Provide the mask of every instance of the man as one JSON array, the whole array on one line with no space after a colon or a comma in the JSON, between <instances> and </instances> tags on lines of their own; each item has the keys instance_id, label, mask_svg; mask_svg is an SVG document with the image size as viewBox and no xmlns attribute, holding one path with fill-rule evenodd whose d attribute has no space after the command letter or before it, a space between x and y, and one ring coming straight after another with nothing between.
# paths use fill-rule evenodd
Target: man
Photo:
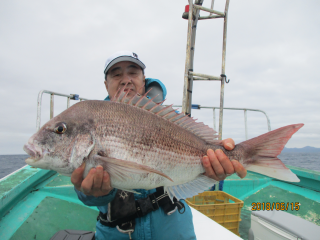
<instances>
[{"instance_id":1,"label":"man","mask_svg":"<svg viewBox=\"0 0 320 240\"><path fill-rule=\"evenodd\" d=\"M110 219L101 218L97 223L96 228L96 239L129 239L127 233L135 239L195 239L191 210L185 203L185 211L182 215L177 211L168 212L161 207L160 208L134 220L135 227L127 228L111 227L107 223ZM159 102L165 99L166 91L165 87L159 80L153 79L146 79L144 75L145 66L134 52L123 51L116 53L109 57L106 63L104 72L105 76L105 86L109 95L105 100L110 100L120 88L127 84L125 91L130 91L128 95L130 97L137 93L142 94L151 86L153 90L149 93L148 97L153 97L156 93L160 93L159 98L154 101ZM85 179L82 178L84 165L74 171L70 179L74 185L80 200L85 204L91 206L97 206L103 216L107 215L108 211L116 211L122 208L125 204L117 205L117 201L121 200L122 192L112 188L108 173L104 171L102 166L91 169ZM220 150L213 151L209 149L206 156L202 157L202 162L205 169L205 175L219 181L236 172L242 178L246 176L246 170L239 162L234 160L230 161L226 155ZM135 200L146 198L157 191L154 189L149 191L138 189L139 194L132 194ZM228 150L232 150L235 145L233 139L227 139L223 141L224 147Z\"/></svg>"}]
</instances>

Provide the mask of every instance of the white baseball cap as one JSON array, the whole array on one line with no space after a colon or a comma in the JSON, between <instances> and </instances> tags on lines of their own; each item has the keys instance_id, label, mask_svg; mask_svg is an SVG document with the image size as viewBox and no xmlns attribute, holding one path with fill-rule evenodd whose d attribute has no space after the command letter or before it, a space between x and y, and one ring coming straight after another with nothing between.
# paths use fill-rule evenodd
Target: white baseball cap
<instances>
[{"instance_id":1,"label":"white baseball cap","mask_svg":"<svg viewBox=\"0 0 320 240\"><path fill-rule=\"evenodd\" d=\"M129 51L119 51L110 56L107 60L105 64L104 70L104 74L106 74L111 67L115 64L119 62L125 61L129 61L135 63L141 67L143 69L147 68L146 67L139 59L137 54L133 52Z\"/></svg>"}]
</instances>

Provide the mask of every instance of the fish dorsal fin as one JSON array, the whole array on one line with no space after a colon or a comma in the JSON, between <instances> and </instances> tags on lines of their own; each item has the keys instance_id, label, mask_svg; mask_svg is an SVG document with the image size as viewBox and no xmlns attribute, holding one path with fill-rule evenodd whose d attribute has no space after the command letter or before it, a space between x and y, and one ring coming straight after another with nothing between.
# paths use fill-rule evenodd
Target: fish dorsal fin
<instances>
[{"instance_id":1,"label":"fish dorsal fin","mask_svg":"<svg viewBox=\"0 0 320 240\"><path fill-rule=\"evenodd\" d=\"M181 113L177 113L175 109L172 108L172 105L168 106L164 106L160 105L165 101L158 103L153 102L153 100L156 96L154 98L150 99L147 98L147 94L151 89L142 96L137 93L132 97L127 97L130 91L125 92L126 85L119 90L117 92L111 100L111 101L120 103L127 104L143 109L146 111L153 113L181 127L193 133L208 143L212 144L216 144L221 141L217 140L218 136L216 135L216 131L208 126L201 122L200 123L194 122L197 120L192 118Z\"/></svg>"}]
</instances>

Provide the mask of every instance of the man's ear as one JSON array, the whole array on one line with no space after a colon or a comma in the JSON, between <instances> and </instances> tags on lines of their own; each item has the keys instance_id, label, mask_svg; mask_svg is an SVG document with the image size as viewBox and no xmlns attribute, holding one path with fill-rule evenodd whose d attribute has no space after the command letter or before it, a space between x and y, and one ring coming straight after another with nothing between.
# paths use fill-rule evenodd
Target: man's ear
<instances>
[{"instance_id":1,"label":"man's ear","mask_svg":"<svg viewBox=\"0 0 320 240\"><path fill-rule=\"evenodd\" d=\"M145 84L145 74L143 77L143 81Z\"/></svg>"},{"instance_id":2,"label":"man's ear","mask_svg":"<svg viewBox=\"0 0 320 240\"><path fill-rule=\"evenodd\" d=\"M108 87L106 79L104 82L107 92L108 91Z\"/></svg>"}]
</instances>

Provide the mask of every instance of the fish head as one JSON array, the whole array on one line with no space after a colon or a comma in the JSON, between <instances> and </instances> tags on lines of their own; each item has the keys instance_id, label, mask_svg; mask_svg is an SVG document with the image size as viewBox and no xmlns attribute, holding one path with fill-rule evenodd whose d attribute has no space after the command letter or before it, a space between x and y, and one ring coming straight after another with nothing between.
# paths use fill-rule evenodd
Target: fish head
<instances>
[{"instance_id":1,"label":"fish head","mask_svg":"<svg viewBox=\"0 0 320 240\"><path fill-rule=\"evenodd\" d=\"M54 170L65 175L70 175L75 168L79 167L86 158L87 158L94 146L94 140L92 136L92 131L94 127L94 121L88 117L89 115L85 105L80 102L74 105L50 120L45 124L32 136L30 138L23 148L26 153L31 156L25 160L27 164L38 168Z\"/></svg>"}]
</instances>

